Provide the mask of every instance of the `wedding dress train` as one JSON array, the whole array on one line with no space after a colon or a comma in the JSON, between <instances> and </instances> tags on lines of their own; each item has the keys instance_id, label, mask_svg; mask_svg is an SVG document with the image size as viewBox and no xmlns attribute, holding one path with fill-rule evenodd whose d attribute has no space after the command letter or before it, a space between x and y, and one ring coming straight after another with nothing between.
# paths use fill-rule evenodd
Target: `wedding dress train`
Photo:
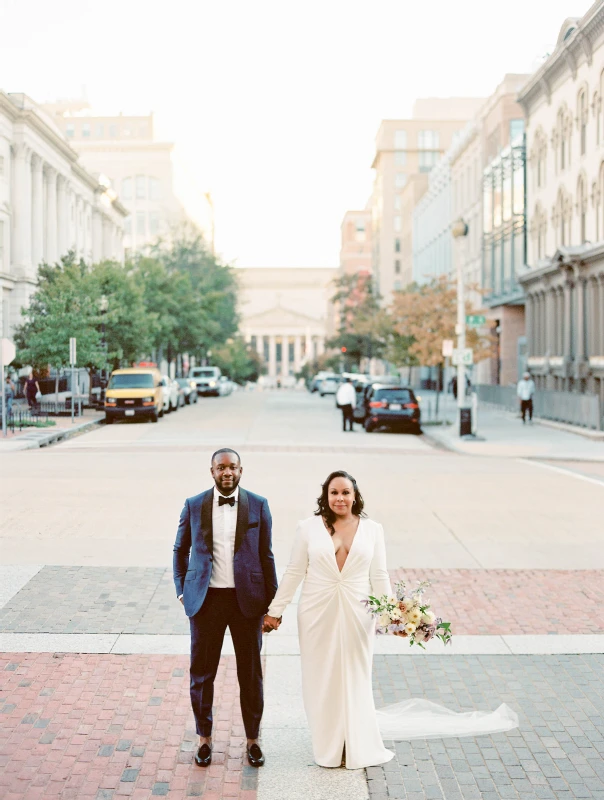
<instances>
[{"instance_id":1,"label":"wedding dress train","mask_svg":"<svg viewBox=\"0 0 604 800\"><path fill-rule=\"evenodd\" d=\"M412 700L392 705L376 712L372 692L372 665L375 623L362 602L371 594L378 597L392 593L386 562L383 526L368 519L361 520L342 570L338 568L332 539L321 518L316 516L299 523L295 537L290 561L268 613L274 617L280 617L303 580L298 609L298 624L301 660L303 699L311 733L315 761L323 767L340 767L344 745L346 746L346 768L354 769L381 764L390 760L394 754L383 746L383 740L473 735L508 730L518 724L514 712L503 705L491 714L476 712L457 714L425 700Z\"/></svg>"}]
</instances>

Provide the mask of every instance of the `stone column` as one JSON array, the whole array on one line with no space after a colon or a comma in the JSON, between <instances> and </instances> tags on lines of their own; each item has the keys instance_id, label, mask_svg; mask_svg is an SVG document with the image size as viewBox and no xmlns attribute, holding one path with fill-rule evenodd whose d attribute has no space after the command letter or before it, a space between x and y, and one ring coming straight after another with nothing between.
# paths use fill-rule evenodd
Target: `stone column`
<instances>
[{"instance_id":1,"label":"stone column","mask_svg":"<svg viewBox=\"0 0 604 800\"><path fill-rule=\"evenodd\" d=\"M577 297L577 313L576 328L577 334L576 343L575 362L577 365L583 363L585 359L585 281L580 277L577 269L575 273L575 281Z\"/></svg>"},{"instance_id":2,"label":"stone column","mask_svg":"<svg viewBox=\"0 0 604 800\"><path fill-rule=\"evenodd\" d=\"M567 361L570 361L571 357L571 338L572 310L571 306L572 300L572 286L570 281L567 276L564 286L564 356Z\"/></svg>"},{"instance_id":3,"label":"stone column","mask_svg":"<svg viewBox=\"0 0 604 800\"><path fill-rule=\"evenodd\" d=\"M300 335L296 335L294 342L294 372L298 373L302 365L302 357L301 353L302 347L302 340Z\"/></svg>"},{"instance_id":4,"label":"stone column","mask_svg":"<svg viewBox=\"0 0 604 800\"><path fill-rule=\"evenodd\" d=\"M14 263L18 273L31 273L31 234L32 230L31 211L32 187L31 158L31 151L24 145L15 146L15 151L13 202L12 248Z\"/></svg>"},{"instance_id":5,"label":"stone column","mask_svg":"<svg viewBox=\"0 0 604 800\"><path fill-rule=\"evenodd\" d=\"M274 335L269 335L269 371L268 373L270 377L275 378L276 376L276 339Z\"/></svg>"},{"instance_id":6,"label":"stone column","mask_svg":"<svg viewBox=\"0 0 604 800\"><path fill-rule=\"evenodd\" d=\"M289 336L285 334L281 336L282 342L282 376L285 377L290 374L289 365Z\"/></svg>"},{"instance_id":7,"label":"stone column","mask_svg":"<svg viewBox=\"0 0 604 800\"><path fill-rule=\"evenodd\" d=\"M256 334L256 351L260 358L264 361L264 336Z\"/></svg>"},{"instance_id":8,"label":"stone column","mask_svg":"<svg viewBox=\"0 0 604 800\"><path fill-rule=\"evenodd\" d=\"M58 176L57 183L57 189L58 207L57 211L58 221L58 257L64 256L67 252L69 248L69 238L68 234L69 228L69 210L66 179L62 176Z\"/></svg>"},{"instance_id":9,"label":"stone column","mask_svg":"<svg viewBox=\"0 0 604 800\"><path fill-rule=\"evenodd\" d=\"M604 274L600 273L597 277L597 304L598 326L598 351L597 355L604 356Z\"/></svg>"},{"instance_id":10,"label":"stone column","mask_svg":"<svg viewBox=\"0 0 604 800\"><path fill-rule=\"evenodd\" d=\"M46 229L46 260L50 263L56 262L58 258L58 246L57 248L58 234L57 203L57 174L55 170L47 166L46 175L46 185L47 197L46 206L47 210Z\"/></svg>"},{"instance_id":11,"label":"stone column","mask_svg":"<svg viewBox=\"0 0 604 800\"><path fill-rule=\"evenodd\" d=\"M44 259L44 195L43 162L40 157L36 156L32 160L32 225L31 229L32 249L32 260L35 273Z\"/></svg>"},{"instance_id":12,"label":"stone column","mask_svg":"<svg viewBox=\"0 0 604 800\"><path fill-rule=\"evenodd\" d=\"M102 230L102 218L101 213L98 209L94 209L92 213L92 244L93 262L96 263L103 260L105 256L103 251Z\"/></svg>"}]
</instances>

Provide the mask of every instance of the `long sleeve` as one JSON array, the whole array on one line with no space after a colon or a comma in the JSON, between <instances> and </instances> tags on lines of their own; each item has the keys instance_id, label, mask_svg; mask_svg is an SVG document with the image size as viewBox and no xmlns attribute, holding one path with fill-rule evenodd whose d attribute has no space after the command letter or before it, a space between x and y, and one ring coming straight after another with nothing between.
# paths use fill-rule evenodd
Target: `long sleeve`
<instances>
[{"instance_id":1,"label":"long sleeve","mask_svg":"<svg viewBox=\"0 0 604 800\"><path fill-rule=\"evenodd\" d=\"M297 528L291 553L290 560L277 591L268 611L269 616L279 618L292 600L296 590L306 575L308 564L308 547L307 534L300 523Z\"/></svg>"},{"instance_id":2,"label":"long sleeve","mask_svg":"<svg viewBox=\"0 0 604 800\"><path fill-rule=\"evenodd\" d=\"M189 504L187 499L182 510L178 527L176 539L173 551L173 576L177 597L183 593L183 588L184 578L188 568L189 558L191 546L191 533Z\"/></svg>"},{"instance_id":3,"label":"long sleeve","mask_svg":"<svg viewBox=\"0 0 604 800\"><path fill-rule=\"evenodd\" d=\"M264 577L266 594L268 603L272 601L277 591L277 578L273 553L272 552L272 519L267 500L265 500L262 507L260 525L260 557L262 565Z\"/></svg>"},{"instance_id":4,"label":"long sleeve","mask_svg":"<svg viewBox=\"0 0 604 800\"><path fill-rule=\"evenodd\" d=\"M374 596L379 598L383 596L392 594L392 589L389 574L387 570L387 565L384 534L383 525L376 525L376 532L373 557L370 566L370 580L372 592Z\"/></svg>"}]
</instances>

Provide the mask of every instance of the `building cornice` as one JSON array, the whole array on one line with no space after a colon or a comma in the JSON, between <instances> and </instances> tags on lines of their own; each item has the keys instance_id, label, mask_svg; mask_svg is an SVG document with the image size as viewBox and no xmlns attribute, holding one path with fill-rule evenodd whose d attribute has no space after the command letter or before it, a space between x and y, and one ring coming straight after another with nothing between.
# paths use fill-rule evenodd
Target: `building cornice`
<instances>
[{"instance_id":1,"label":"building cornice","mask_svg":"<svg viewBox=\"0 0 604 800\"><path fill-rule=\"evenodd\" d=\"M531 109L540 98L544 96L549 103L551 99L551 94L559 79L565 74L575 77L579 65L585 61L591 64L594 51L604 32L604 4L601 0L597 0L584 16L576 22L575 28L566 40L559 41L554 51L547 59L533 74L529 80L519 92L518 101L528 117Z\"/></svg>"}]
</instances>

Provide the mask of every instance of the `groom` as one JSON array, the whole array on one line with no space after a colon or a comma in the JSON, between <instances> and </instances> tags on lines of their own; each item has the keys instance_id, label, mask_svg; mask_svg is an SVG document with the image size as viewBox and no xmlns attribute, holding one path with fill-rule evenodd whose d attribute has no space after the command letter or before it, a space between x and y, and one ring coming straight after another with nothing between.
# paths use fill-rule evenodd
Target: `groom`
<instances>
[{"instance_id":1,"label":"groom","mask_svg":"<svg viewBox=\"0 0 604 800\"><path fill-rule=\"evenodd\" d=\"M247 738L247 758L252 767L264 765L264 756L257 740L263 709L263 690L261 656L263 618L277 590L277 580L272 549L272 520L267 500L238 486L243 472L239 455L229 447L214 452L211 461L211 471L215 487L185 500L174 547L173 570L176 592L190 621L191 639L190 696L200 742L195 761L199 766L209 766L212 758L212 708L214 687L226 626L230 629L236 657L242 715Z\"/></svg>"}]
</instances>

